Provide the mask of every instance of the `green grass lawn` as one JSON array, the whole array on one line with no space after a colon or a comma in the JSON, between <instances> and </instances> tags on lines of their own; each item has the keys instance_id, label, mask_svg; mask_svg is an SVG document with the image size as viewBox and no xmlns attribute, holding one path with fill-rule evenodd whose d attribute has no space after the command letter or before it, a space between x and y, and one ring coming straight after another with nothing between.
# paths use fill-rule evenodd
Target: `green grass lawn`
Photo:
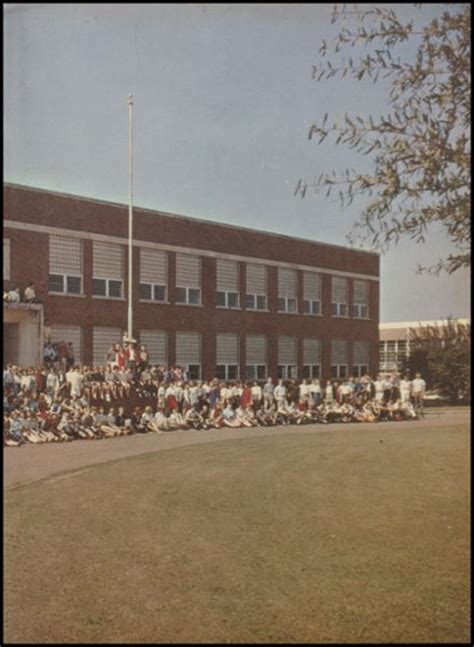
<instances>
[{"instance_id":1,"label":"green grass lawn","mask_svg":"<svg viewBox=\"0 0 474 647\"><path fill-rule=\"evenodd\" d=\"M4 642L58 643L91 642L169 643L184 642L406 642L469 642L469 439L466 424L420 430L408 423L363 431L354 426L340 432L305 434L294 431L282 436L236 439L164 451L99 465L81 471L5 491L4 606Z\"/></svg>"}]
</instances>

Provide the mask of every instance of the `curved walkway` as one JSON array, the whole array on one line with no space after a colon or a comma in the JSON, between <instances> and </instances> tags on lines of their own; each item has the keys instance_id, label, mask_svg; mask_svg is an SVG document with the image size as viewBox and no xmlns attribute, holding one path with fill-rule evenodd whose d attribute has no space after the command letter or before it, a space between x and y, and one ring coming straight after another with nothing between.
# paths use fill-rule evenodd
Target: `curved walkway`
<instances>
[{"instance_id":1,"label":"curved walkway","mask_svg":"<svg viewBox=\"0 0 474 647\"><path fill-rule=\"evenodd\" d=\"M323 425L319 424L285 426L269 428L219 429L178 431L120 437L89 442L85 440L68 443L55 443L40 445L25 445L21 447L4 447L4 489L37 481L44 478L55 476L61 478L69 472L87 468L94 465L132 456L197 444L212 442L222 442L239 438L279 435L283 435L296 431L300 433L338 433L348 429L374 430L391 428L395 431L440 426L448 424L469 424L470 416L470 408L428 412L426 418L420 421L397 423L392 422L367 424L357 423Z\"/></svg>"}]
</instances>

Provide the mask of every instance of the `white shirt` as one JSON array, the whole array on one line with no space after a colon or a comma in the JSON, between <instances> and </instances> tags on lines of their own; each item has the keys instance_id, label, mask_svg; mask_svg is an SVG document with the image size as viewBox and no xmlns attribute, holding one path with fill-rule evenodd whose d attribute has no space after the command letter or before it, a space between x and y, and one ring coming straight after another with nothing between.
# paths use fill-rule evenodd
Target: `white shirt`
<instances>
[{"instance_id":1,"label":"white shirt","mask_svg":"<svg viewBox=\"0 0 474 647\"><path fill-rule=\"evenodd\" d=\"M285 386L283 385L277 385L274 390L274 395L275 399L280 400L286 399L286 395L287 391Z\"/></svg>"},{"instance_id":2,"label":"white shirt","mask_svg":"<svg viewBox=\"0 0 474 647\"><path fill-rule=\"evenodd\" d=\"M262 388L258 385L255 385L251 387L251 395L252 399L261 399L263 394Z\"/></svg>"},{"instance_id":3,"label":"white shirt","mask_svg":"<svg viewBox=\"0 0 474 647\"><path fill-rule=\"evenodd\" d=\"M300 398L308 396L310 392L310 385L306 384L301 384L299 387L299 394Z\"/></svg>"},{"instance_id":4,"label":"white shirt","mask_svg":"<svg viewBox=\"0 0 474 647\"><path fill-rule=\"evenodd\" d=\"M383 392L384 388L384 382L380 381L382 380L378 380L374 382L375 386L375 391L378 392Z\"/></svg>"},{"instance_id":5,"label":"white shirt","mask_svg":"<svg viewBox=\"0 0 474 647\"><path fill-rule=\"evenodd\" d=\"M11 290L8 294L9 300L11 302L20 302L20 297L19 293L15 290Z\"/></svg>"},{"instance_id":6,"label":"white shirt","mask_svg":"<svg viewBox=\"0 0 474 647\"><path fill-rule=\"evenodd\" d=\"M413 393L421 393L425 391L426 387L426 383L424 379L420 378L415 378L412 383L412 387Z\"/></svg>"},{"instance_id":7,"label":"white shirt","mask_svg":"<svg viewBox=\"0 0 474 647\"><path fill-rule=\"evenodd\" d=\"M403 378L400 382L400 390L403 391L409 391L411 386L411 382L407 380L403 380Z\"/></svg>"}]
</instances>

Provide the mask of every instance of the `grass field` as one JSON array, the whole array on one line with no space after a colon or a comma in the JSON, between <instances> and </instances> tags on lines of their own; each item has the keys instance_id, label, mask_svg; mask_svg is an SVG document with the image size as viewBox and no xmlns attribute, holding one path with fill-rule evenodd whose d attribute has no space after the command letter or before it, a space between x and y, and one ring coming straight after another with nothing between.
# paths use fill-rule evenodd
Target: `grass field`
<instances>
[{"instance_id":1,"label":"grass field","mask_svg":"<svg viewBox=\"0 0 474 647\"><path fill-rule=\"evenodd\" d=\"M337 433L303 433L295 430L275 437L242 438L172 449L107 463L17 487L5 491L4 606L4 642L58 643L297 642L323 643L410 642L441 643L469 641L469 433L466 423L424 428L407 423L363 430L353 424Z\"/></svg>"}]
</instances>

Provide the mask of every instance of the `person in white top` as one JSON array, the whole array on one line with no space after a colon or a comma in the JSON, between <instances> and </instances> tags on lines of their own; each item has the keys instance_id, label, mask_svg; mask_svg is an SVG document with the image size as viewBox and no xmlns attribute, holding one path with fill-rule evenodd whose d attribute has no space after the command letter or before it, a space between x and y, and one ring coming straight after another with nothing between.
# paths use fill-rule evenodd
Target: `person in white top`
<instances>
[{"instance_id":1,"label":"person in white top","mask_svg":"<svg viewBox=\"0 0 474 647\"><path fill-rule=\"evenodd\" d=\"M334 399L334 393L333 386L330 380L329 379L326 383L325 392L325 402L328 403L332 403Z\"/></svg>"},{"instance_id":2,"label":"person in white top","mask_svg":"<svg viewBox=\"0 0 474 647\"><path fill-rule=\"evenodd\" d=\"M384 388L385 384L380 375L378 375L376 380L374 384L375 388L375 398L377 402L381 402L383 399L384 392Z\"/></svg>"},{"instance_id":3,"label":"person in white top","mask_svg":"<svg viewBox=\"0 0 474 647\"><path fill-rule=\"evenodd\" d=\"M320 381L317 379L313 379L310 385L309 386L310 395L317 406L321 403L322 397Z\"/></svg>"},{"instance_id":4,"label":"person in white top","mask_svg":"<svg viewBox=\"0 0 474 647\"><path fill-rule=\"evenodd\" d=\"M426 388L426 381L422 378L421 373L417 372L415 378L412 382L412 393L414 401L414 405L415 409L420 416L424 417L424 408L423 410L424 403L424 399Z\"/></svg>"},{"instance_id":5,"label":"person in white top","mask_svg":"<svg viewBox=\"0 0 474 647\"><path fill-rule=\"evenodd\" d=\"M306 402L309 400L310 392L310 386L305 378L303 380L299 387L299 400L302 402Z\"/></svg>"},{"instance_id":6,"label":"person in white top","mask_svg":"<svg viewBox=\"0 0 474 647\"><path fill-rule=\"evenodd\" d=\"M263 391L256 381L252 385L251 390L251 395L252 401L255 405L259 405L261 403L263 396Z\"/></svg>"},{"instance_id":7,"label":"person in white top","mask_svg":"<svg viewBox=\"0 0 474 647\"><path fill-rule=\"evenodd\" d=\"M17 289L13 289L8 292L8 301L11 302L15 303L15 302L19 303L20 301L20 288L15 288Z\"/></svg>"},{"instance_id":8,"label":"person in white top","mask_svg":"<svg viewBox=\"0 0 474 647\"><path fill-rule=\"evenodd\" d=\"M287 405L287 390L283 383L283 379L280 379L277 385L274 390L274 394L273 394L278 406L284 404L282 405Z\"/></svg>"},{"instance_id":9,"label":"person in white top","mask_svg":"<svg viewBox=\"0 0 474 647\"><path fill-rule=\"evenodd\" d=\"M79 367L74 368L76 369L71 369L66 375L66 381L70 384L71 388L70 392L71 396L81 397L83 388L83 383L84 379Z\"/></svg>"},{"instance_id":10,"label":"person in white top","mask_svg":"<svg viewBox=\"0 0 474 647\"><path fill-rule=\"evenodd\" d=\"M411 389L411 382L408 378L408 376L404 376L400 381L399 387L400 389L400 394L402 405L410 401Z\"/></svg>"}]
</instances>

